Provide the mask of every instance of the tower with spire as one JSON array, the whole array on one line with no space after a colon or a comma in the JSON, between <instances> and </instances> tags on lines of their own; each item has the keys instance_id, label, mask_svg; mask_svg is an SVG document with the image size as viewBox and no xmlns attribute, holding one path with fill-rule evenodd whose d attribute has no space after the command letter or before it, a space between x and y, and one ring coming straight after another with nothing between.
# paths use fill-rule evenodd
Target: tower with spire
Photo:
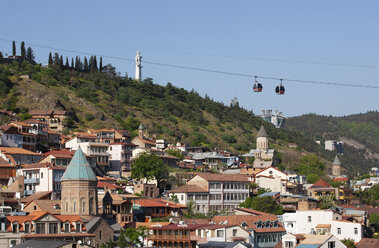
<instances>
[{"instance_id":1,"label":"tower with spire","mask_svg":"<svg viewBox=\"0 0 379 248\"><path fill-rule=\"evenodd\" d=\"M332 165L332 176L337 177L341 176L341 164L339 159L337 155L336 155Z\"/></svg>"},{"instance_id":2,"label":"tower with spire","mask_svg":"<svg viewBox=\"0 0 379 248\"><path fill-rule=\"evenodd\" d=\"M61 196L61 215L67 215L94 216L98 214L98 207L97 184L97 178L80 147L79 146L61 179L61 185L62 189Z\"/></svg>"},{"instance_id":3,"label":"tower with spire","mask_svg":"<svg viewBox=\"0 0 379 248\"><path fill-rule=\"evenodd\" d=\"M138 135L140 138L144 138L144 127L141 123L138 129Z\"/></svg>"}]
</instances>

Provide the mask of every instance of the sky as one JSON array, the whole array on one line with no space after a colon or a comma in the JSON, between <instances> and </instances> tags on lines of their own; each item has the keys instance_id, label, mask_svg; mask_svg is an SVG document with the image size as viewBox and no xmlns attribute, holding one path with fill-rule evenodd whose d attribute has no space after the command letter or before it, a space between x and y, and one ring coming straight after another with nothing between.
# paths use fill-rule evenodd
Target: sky
<instances>
[{"instance_id":1,"label":"sky","mask_svg":"<svg viewBox=\"0 0 379 248\"><path fill-rule=\"evenodd\" d=\"M123 75L134 77L135 65L134 59L137 49L142 53L142 78L151 77L156 84L166 85L168 81L179 87L199 92L202 97L206 94L216 101L230 104L232 97L237 97L240 105L259 115L262 109L280 110L287 117L311 113L339 116L378 110L378 89L311 84L283 81L286 91L285 95L275 95L274 90L279 80L259 79L263 86L263 93L252 92L253 78L146 64L144 61L267 77L379 86L379 48L378 16L379 1L325 1L225 1L219 0L163 1L85 1L22 1L2 1L0 20L0 52L11 54L11 43L5 40L25 41L26 46L31 46L36 54L37 63L47 63L49 52L57 52L70 58L79 54L65 51L58 51L52 48L78 51L103 56L104 64L110 63ZM108 57L118 57L122 60Z\"/></svg>"}]
</instances>

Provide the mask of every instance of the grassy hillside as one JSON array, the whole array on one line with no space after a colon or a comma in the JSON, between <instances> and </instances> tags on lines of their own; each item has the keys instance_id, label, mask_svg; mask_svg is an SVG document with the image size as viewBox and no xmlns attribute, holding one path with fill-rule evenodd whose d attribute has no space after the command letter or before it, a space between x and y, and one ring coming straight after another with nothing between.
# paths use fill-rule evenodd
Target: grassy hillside
<instances>
[{"instance_id":1,"label":"grassy hillside","mask_svg":"<svg viewBox=\"0 0 379 248\"><path fill-rule=\"evenodd\" d=\"M24 63L0 64L0 107L15 111L21 119L28 117L27 112L33 109L50 109L57 108L67 110L70 117L65 121L68 126L63 132L83 131L88 128L108 128L113 127L126 129L136 136L136 130L141 122L147 129L148 133L151 137L164 138L174 141L183 141L193 146L202 145L228 150L239 154L244 153L255 147L256 132L263 123L270 138L270 146L277 149L283 165L292 168L301 156L310 152L322 157L327 161L332 161L334 154L326 152L310 138L294 129L290 130L275 129L272 125L265 122L251 112L238 106L230 107L206 97L201 97L195 90L189 91L176 87L169 83L165 87L153 83L152 79L146 79L142 82L119 76L111 65L106 66L100 71L86 72L56 65L46 67ZM30 79L22 79L21 75L30 75ZM352 163L351 168L358 165ZM366 169L359 165L361 169Z\"/></svg>"},{"instance_id":2,"label":"grassy hillside","mask_svg":"<svg viewBox=\"0 0 379 248\"><path fill-rule=\"evenodd\" d=\"M289 130L297 130L303 135L311 137L315 140L320 140L323 146L325 140L329 140L331 139L344 141L344 154L341 158L344 163L352 167L367 168L377 165L379 161L379 113L375 112L368 112L364 114L358 114L340 117L324 116L309 114L291 118L286 120L285 128Z\"/></svg>"}]
</instances>

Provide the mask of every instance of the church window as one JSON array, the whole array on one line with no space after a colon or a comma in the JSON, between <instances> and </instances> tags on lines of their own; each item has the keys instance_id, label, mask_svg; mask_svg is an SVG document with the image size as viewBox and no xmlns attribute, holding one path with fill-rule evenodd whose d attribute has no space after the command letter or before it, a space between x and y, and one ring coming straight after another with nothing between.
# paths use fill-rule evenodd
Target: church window
<instances>
[{"instance_id":1,"label":"church window","mask_svg":"<svg viewBox=\"0 0 379 248\"><path fill-rule=\"evenodd\" d=\"M75 214L76 210L76 202L73 202L73 211Z\"/></svg>"},{"instance_id":2,"label":"church window","mask_svg":"<svg viewBox=\"0 0 379 248\"><path fill-rule=\"evenodd\" d=\"M85 202L83 200L82 207L82 211L84 214L85 210Z\"/></svg>"}]
</instances>

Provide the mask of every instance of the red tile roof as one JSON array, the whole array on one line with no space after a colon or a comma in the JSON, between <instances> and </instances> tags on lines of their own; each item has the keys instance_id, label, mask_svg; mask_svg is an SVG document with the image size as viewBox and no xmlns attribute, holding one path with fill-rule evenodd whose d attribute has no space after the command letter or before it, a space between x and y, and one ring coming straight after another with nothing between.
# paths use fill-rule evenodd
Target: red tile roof
<instances>
[{"instance_id":1,"label":"red tile roof","mask_svg":"<svg viewBox=\"0 0 379 248\"><path fill-rule=\"evenodd\" d=\"M222 174L204 173L198 173L197 175L204 179L208 181L236 181L245 182L249 182L248 178L246 175L238 174ZM190 178L189 180L191 180Z\"/></svg>"},{"instance_id":2,"label":"red tile roof","mask_svg":"<svg viewBox=\"0 0 379 248\"><path fill-rule=\"evenodd\" d=\"M0 147L0 152L8 154L15 154L32 155L41 155L39 154L22 148L8 147Z\"/></svg>"},{"instance_id":3,"label":"red tile roof","mask_svg":"<svg viewBox=\"0 0 379 248\"><path fill-rule=\"evenodd\" d=\"M97 188L105 188L113 190L122 189L123 187L113 184L102 181L98 181L97 186Z\"/></svg>"},{"instance_id":4,"label":"red tile roof","mask_svg":"<svg viewBox=\"0 0 379 248\"><path fill-rule=\"evenodd\" d=\"M356 244L356 248L364 248L375 247L379 247L379 239L369 238L363 238Z\"/></svg>"},{"instance_id":5,"label":"red tile roof","mask_svg":"<svg viewBox=\"0 0 379 248\"><path fill-rule=\"evenodd\" d=\"M5 160L1 157L0 158L0 167L6 168L5 167L15 168L15 165L10 164Z\"/></svg>"},{"instance_id":6,"label":"red tile roof","mask_svg":"<svg viewBox=\"0 0 379 248\"><path fill-rule=\"evenodd\" d=\"M137 204L141 206L142 207L163 207L180 208L186 208L186 205L183 205L168 201L163 200L159 198L155 199L141 199L135 200L135 204Z\"/></svg>"},{"instance_id":7,"label":"red tile roof","mask_svg":"<svg viewBox=\"0 0 379 248\"><path fill-rule=\"evenodd\" d=\"M96 234L82 233L60 233L56 234L30 234L22 236L21 238L50 238L48 237L55 238L61 238L65 237L69 238L74 237L96 237Z\"/></svg>"},{"instance_id":8,"label":"red tile roof","mask_svg":"<svg viewBox=\"0 0 379 248\"><path fill-rule=\"evenodd\" d=\"M221 216L216 216L212 219L215 223L216 224L225 223L226 220L227 222L226 226L227 225L241 225L245 222L246 223L246 227L244 228L250 229L254 229L255 232L263 233L268 232L284 232L286 231L275 215L267 214L264 215L260 215L256 216L250 215L243 215ZM263 223L267 221L272 221L270 222L278 221L278 227L273 227L265 228L267 227L261 228L259 228L254 224L259 221L262 221Z\"/></svg>"},{"instance_id":9,"label":"red tile roof","mask_svg":"<svg viewBox=\"0 0 379 248\"><path fill-rule=\"evenodd\" d=\"M202 224L175 224L171 223L171 224L163 226L151 226L150 229L155 230L195 230L204 226L206 225Z\"/></svg>"},{"instance_id":10,"label":"red tile roof","mask_svg":"<svg viewBox=\"0 0 379 248\"><path fill-rule=\"evenodd\" d=\"M322 188L332 187L332 186L323 180L321 179L318 180L318 181L311 186L311 188L317 188L324 187Z\"/></svg>"},{"instance_id":11,"label":"red tile roof","mask_svg":"<svg viewBox=\"0 0 379 248\"><path fill-rule=\"evenodd\" d=\"M52 150L47 152L43 154L44 158L48 156L49 155L51 155L58 158L72 158L74 154L74 152L69 151L71 150L64 149L60 149L62 150Z\"/></svg>"},{"instance_id":12,"label":"red tile roof","mask_svg":"<svg viewBox=\"0 0 379 248\"><path fill-rule=\"evenodd\" d=\"M238 210L249 213L256 215L267 215L268 213L263 212L252 209L246 208L236 208L236 210Z\"/></svg>"},{"instance_id":13,"label":"red tile roof","mask_svg":"<svg viewBox=\"0 0 379 248\"><path fill-rule=\"evenodd\" d=\"M181 186L175 189L171 190L172 193L188 193L197 192L195 193L200 192L208 192L207 190L200 187L196 185L183 185L185 186Z\"/></svg>"},{"instance_id":14,"label":"red tile roof","mask_svg":"<svg viewBox=\"0 0 379 248\"><path fill-rule=\"evenodd\" d=\"M42 192L37 192L21 200L22 203L29 203L34 200L43 199L41 198L46 198L53 193L51 192L53 191L40 191Z\"/></svg>"},{"instance_id":15,"label":"red tile roof","mask_svg":"<svg viewBox=\"0 0 379 248\"><path fill-rule=\"evenodd\" d=\"M337 182L338 181L345 182L349 180L349 178L334 178L333 181Z\"/></svg>"}]
</instances>

